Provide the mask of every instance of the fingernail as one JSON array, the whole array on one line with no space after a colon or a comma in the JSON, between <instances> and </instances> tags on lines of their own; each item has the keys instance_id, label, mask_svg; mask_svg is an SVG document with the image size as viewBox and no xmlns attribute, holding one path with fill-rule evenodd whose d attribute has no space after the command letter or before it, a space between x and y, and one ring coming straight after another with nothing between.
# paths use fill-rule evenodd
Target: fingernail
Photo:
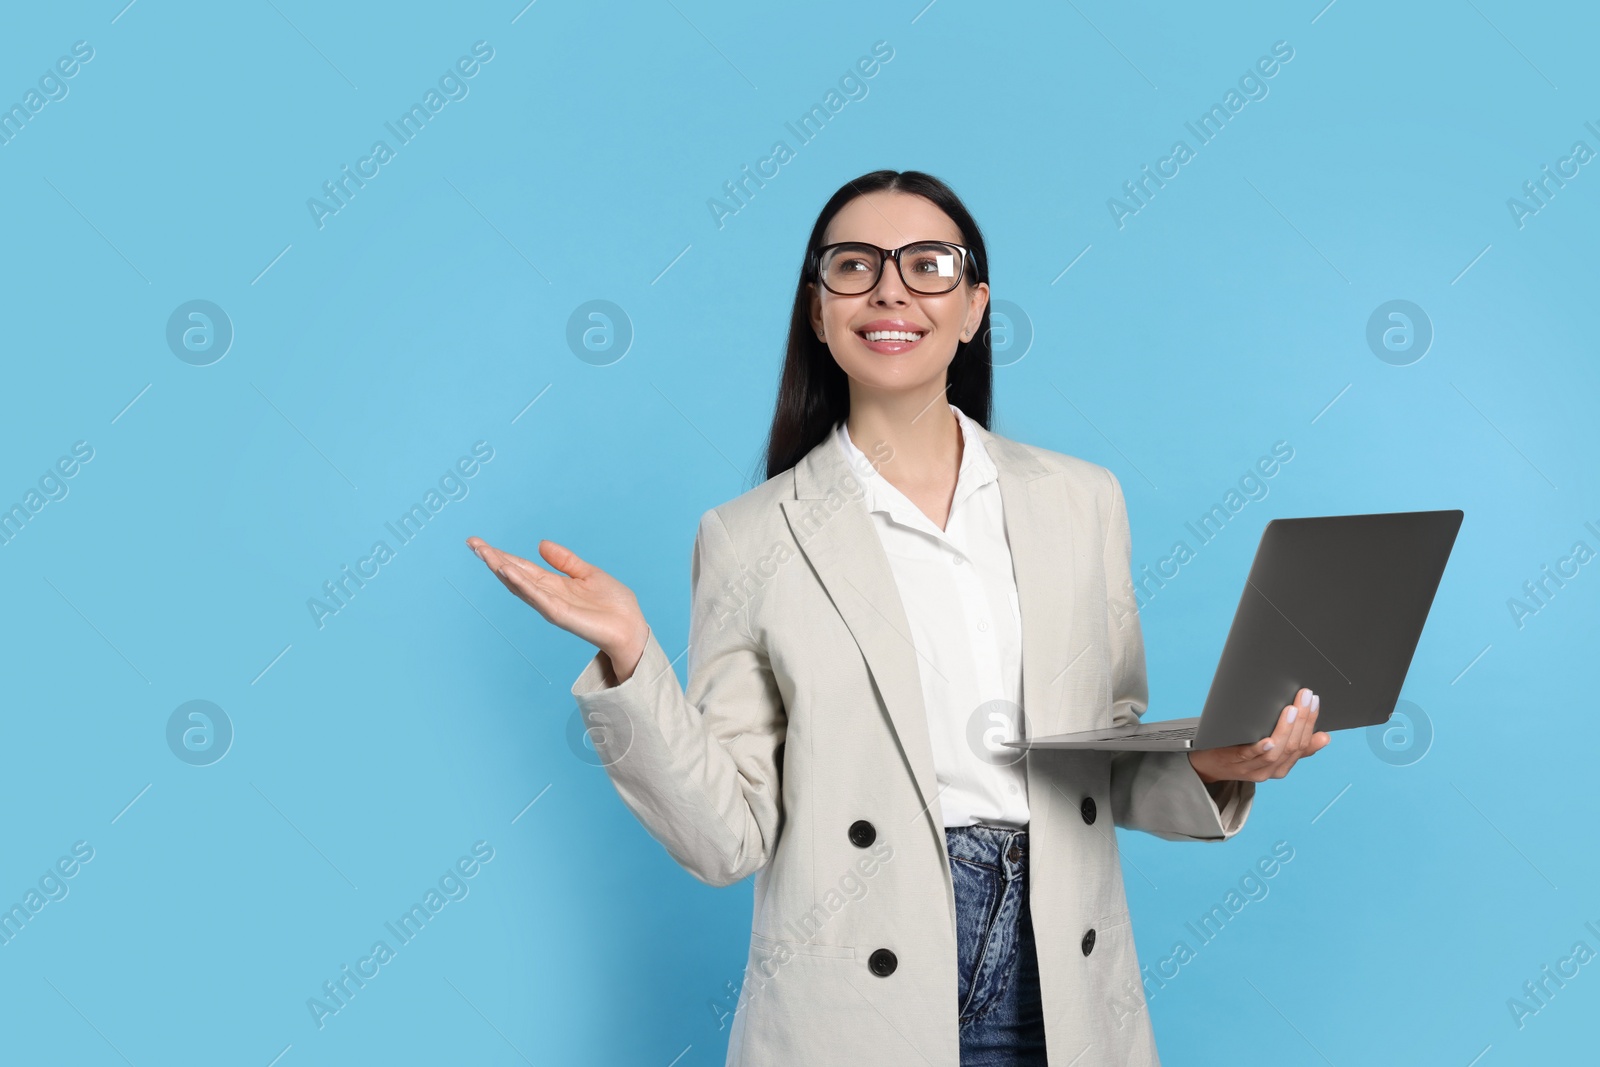
<instances>
[{"instance_id":1,"label":"fingernail","mask_svg":"<svg viewBox=\"0 0 1600 1067\"><path fill-rule=\"evenodd\" d=\"M1297 706L1291 706L1287 712L1286 721L1290 723L1294 722L1297 716L1299 710Z\"/></svg>"},{"instance_id":2,"label":"fingernail","mask_svg":"<svg viewBox=\"0 0 1600 1067\"><path fill-rule=\"evenodd\" d=\"M1311 711L1318 711L1320 707L1320 695L1313 694L1311 706Z\"/></svg>"},{"instance_id":3,"label":"fingernail","mask_svg":"<svg viewBox=\"0 0 1600 1067\"><path fill-rule=\"evenodd\" d=\"M1269 751L1275 747L1274 743L1269 739L1263 742L1262 747L1262 751Z\"/></svg>"},{"instance_id":4,"label":"fingernail","mask_svg":"<svg viewBox=\"0 0 1600 1067\"><path fill-rule=\"evenodd\" d=\"M1303 690L1301 694L1297 698L1296 704L1309 708L1314 696L1309 690Z\"/></svg>"}]
</instances>

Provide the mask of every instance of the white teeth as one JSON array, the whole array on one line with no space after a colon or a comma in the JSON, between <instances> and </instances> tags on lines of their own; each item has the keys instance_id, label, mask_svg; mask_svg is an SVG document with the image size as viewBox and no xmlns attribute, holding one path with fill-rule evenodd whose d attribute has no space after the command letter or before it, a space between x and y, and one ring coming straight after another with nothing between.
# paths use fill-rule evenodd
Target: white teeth
<instances>
[{"instance_id":1,"label":"white teeth","mask_svg":"<svg viewBox=\"0 0 1600 1067\"><path fill-rule=\"evenodd\" d=\"M902 341L909 342L918 340L923 335L917 332L889 330L887 331L868 331L864 333L865 339L871 342L886 341Z\"/></svg>"}]
</instances>

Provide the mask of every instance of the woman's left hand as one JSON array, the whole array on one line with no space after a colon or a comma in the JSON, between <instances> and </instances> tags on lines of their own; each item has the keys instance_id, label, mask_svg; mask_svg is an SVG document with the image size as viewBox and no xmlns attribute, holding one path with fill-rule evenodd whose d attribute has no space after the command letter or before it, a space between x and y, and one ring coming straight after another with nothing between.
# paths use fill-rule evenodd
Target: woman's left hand
<instances>
[{"instance_id":1,"label":"woman's left hand","mask_svg":"<svg viewBox=\"0 0 1600 1067\"><path fill-rule=\"evenodd\" d=\"M1325 747L1332 738L1327 732L1318 732L1314 729L1321 699L1305 687L1298 691L1295 704L1285 706L1272 736L1254 743L1188 752L1189 761L1205 784L1231 780L1262 782L1268 778L1284 778L1298 760L1311 755Z\"/></svg>"}]
</instances>

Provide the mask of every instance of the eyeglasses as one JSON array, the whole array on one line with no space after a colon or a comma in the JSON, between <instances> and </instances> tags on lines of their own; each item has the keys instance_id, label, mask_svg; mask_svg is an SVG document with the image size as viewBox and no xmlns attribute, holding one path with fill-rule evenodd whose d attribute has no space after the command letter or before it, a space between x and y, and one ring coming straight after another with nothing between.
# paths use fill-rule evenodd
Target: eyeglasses
<instances>
[{"instance_id":1,"label":"eyeglasses","mask_svg":"<svg viewBox=\"0 0 1600 1067\"><path fill-rule=\"evenodd\" d=\"M917 241L892 250L861 242L846 242L827 245L817 251L813 259L813 276L830 291L839 295L860 295L877 287L886 259L893 259L907 290L923 295L936 295L951 291L961 283L971 253L965 246L943 241Z\"/></svg>"}]
</instances>

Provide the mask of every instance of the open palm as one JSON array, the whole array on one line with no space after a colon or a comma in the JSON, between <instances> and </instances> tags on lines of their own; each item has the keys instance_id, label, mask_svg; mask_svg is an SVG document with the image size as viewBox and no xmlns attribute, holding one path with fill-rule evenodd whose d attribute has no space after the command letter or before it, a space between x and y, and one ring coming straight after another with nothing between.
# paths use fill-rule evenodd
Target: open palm
<instances>
[{"instance_id":1,"label":"open palm","mask_svg":"<svg viewBox=\"0 0 1600 1067\"><path fill-rule=\"evenodd\" d=\"M645 647L648 628L634 594L626 585L551 540L540 540L538 554L555 570L547 570L526 559L494 548L478 537L468 537L467 544L511 592L535 608L549 622L595 645L608 656L618 680L627 680Z\"/></svg>"}]
</instances>

